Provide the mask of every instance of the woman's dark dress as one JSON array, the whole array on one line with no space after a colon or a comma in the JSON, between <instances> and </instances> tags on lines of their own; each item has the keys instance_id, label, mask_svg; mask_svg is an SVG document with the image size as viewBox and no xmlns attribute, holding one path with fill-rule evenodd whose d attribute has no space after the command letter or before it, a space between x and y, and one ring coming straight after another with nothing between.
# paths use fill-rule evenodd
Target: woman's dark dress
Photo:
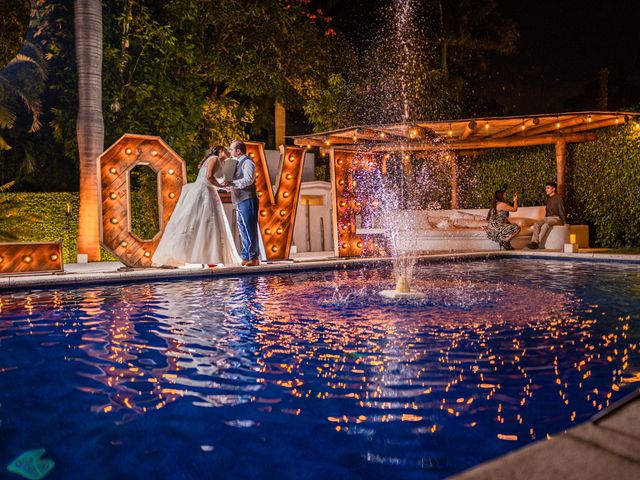
<instances>
[{"instance_id":1,"label":"woman's dark dress","mask_svg":"<svg viewBox=\"0 0 640 480\"><path fill-rule=\"evenodd\" d=\"M509 212L502 210L495 210L491 213L486 230L487 237L491 240L497 242L504 242L504 241L520 231L520 226L519 226L508 221Z\"/></svg>"}]
</instances>

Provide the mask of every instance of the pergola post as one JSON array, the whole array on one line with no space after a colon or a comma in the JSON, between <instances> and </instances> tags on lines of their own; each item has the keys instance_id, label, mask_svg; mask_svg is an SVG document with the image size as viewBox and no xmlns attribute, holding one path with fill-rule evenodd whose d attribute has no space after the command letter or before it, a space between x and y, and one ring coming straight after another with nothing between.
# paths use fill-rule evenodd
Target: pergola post
<instances>
[{"instance_id":1,"label":"pergola post","mask_svg":"<svg viewBox=\"0 0 640 480\"><path fill-rule=\"evenodd\" d=\"M556 181L558 185L558 193L563 194L565 193L565 176L566 158L566 154L567 144L565 140L558 140L555 144L556 163L557 177Z\"/></svg>"},{"instance_id":2,"label":"pergola post","mask_svg":"<svg viewBox=\"0 0 640 480\"><path fill-rule=\"evenodd\" d=\"M457 159L455 155L451 155L451 175L450 179L451 191L451 208L455 209L459 208L458 191L458 170Z\"/></svg>"}]
</instances>

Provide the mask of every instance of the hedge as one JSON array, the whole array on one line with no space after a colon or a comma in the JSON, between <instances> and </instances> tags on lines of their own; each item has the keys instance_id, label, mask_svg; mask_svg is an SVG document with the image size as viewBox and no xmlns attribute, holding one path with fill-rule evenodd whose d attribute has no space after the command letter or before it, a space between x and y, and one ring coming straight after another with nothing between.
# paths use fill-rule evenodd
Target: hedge
<instances>
[{"instance_id":1,"label":"hedge","mask_svg":"<svg viewBox=\"0 0 640 480\"><path fill-rule=\"evenodd\" d=\"M540 147L497 149L493 149L473 157L461 157L459 169L459 203L462 208L486 208L490 206L491 200L496 190L506 187L508 199L517 193L520 205L525 206L541 205L545 203L545 195L544 186L547 181L556 179L555 162L555 146L541 146Z\"/></svg>"},{"instance_id":2,"label":"hedge","mask_svg":"<svg viewBox=\"0 0 640 480\"><path fill-rule=\"evenodd\" d=\"M571 146L569 169L567 173L567 187L572 194L573 201L570 206L582 220L591 225L596 233L595 240L597 246L608 247L640 247L640 122L632 122L623 126L610 128L599 133L595 141Z\"/></svg>"},{"instance_id":3,"label":"hedge","mask_svg":"<svg viewBox=\"0 0 640 480\"><path fill-rule=\"evenodd\" d=\"M35 217L27 227L26 232L17 241L55 241L62 238L63 255L64 263L75 263L77 251L77 234L78 216L79 194L75 192L30 193L22 192L12 192L4 194L10 202L15 202L24 213L26 217ZM105 250L101 248L101 261L111 261L116 259ZM67 204L70 204L70 217L66 216Z\"/></svg>"}]
</instances>

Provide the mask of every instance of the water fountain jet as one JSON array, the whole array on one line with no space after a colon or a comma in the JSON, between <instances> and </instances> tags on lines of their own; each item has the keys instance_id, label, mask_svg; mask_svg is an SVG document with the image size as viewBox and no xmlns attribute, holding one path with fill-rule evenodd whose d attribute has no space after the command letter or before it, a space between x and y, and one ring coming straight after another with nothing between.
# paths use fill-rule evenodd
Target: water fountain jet
<instances>
[{"instance_id":1,"label":"water fountain jet","mask_svg":"<svg viewBox=\"0 0 640 480\"><path fill-rule=\"evenodd\" d=\"M379 292L379 295L391 299L418 299L426 297L424 293L411 290L410 282L411 282L413 272L413 268L416 258L407 254L407 252L401 252L400 254L394 257L394 272L396 279L396 286L394 290L384 290Z\"/></svg>"}]
</instances>

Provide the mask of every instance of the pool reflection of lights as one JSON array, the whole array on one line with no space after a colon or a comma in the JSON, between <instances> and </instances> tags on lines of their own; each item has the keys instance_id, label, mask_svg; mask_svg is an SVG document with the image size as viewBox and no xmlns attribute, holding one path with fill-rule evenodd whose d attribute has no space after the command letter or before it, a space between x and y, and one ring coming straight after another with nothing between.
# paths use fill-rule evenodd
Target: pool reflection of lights
<instances>
[{"instance_id":1,"label":"pool reflection of lights","mask_svg":"<svg viewBox=\"0 0 640 480\"><path fill-rule=\"evenodd\" d=\"M348 475L357 471L370 478L434 478L449 475L484 460L554 434L588 418L628 392L640 378L639 333L633 326L640 310L640 295L633 293L636 271L633 267L522 260L418 265L411 286L427 295L423 301L397 303L380 298L374 293L393 284L390 269L350 270L92 287L71 290L0 293L0 333L5 361L0 367L2 406L6 418L16 417L25 427L4 430L7 442L41 438L50 422L59 422L65 441L53 450L60 477L96 478L135 468L140 477L150 475L159 466L168 468L179 447L184 462L206 472L240 478L276 472L282 478L298 478L308 470L286 471L282 463L294 458L329 473L340 464ZM108 449L126 448L127 455L116 456L108 467L92 460ZM72 460L80 446L90 461L77 465ZM259 457L254 464L233 461L248 452ZM153 451L164 452L148 462L136 462ZM34 362L33 351L47 357L47 362ZM20 381L30 389L8 388ZM29 398L29 415L20 408ZM77 421L64 423L71 411Z\"/></svg>"}]
</instances>

